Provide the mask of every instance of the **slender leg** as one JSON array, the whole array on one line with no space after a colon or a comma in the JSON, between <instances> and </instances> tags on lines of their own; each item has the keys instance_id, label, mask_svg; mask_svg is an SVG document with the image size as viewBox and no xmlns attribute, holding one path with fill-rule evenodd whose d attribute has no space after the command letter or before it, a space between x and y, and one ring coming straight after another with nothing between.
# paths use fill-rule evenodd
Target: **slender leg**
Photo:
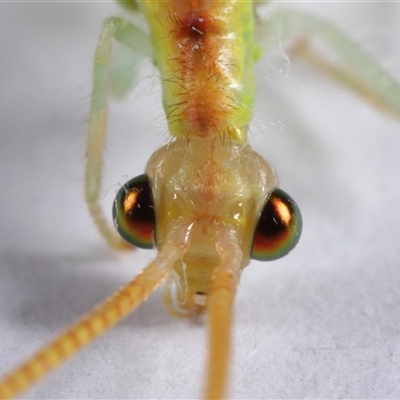
<instances>
[{"instance_id":1,"label":"slender leg","mask_svg":"<svg viewBox=\"0 0 400 400\"><path fill-rule=\"evenodd\" d=\"M224 228L220 233L218 240L218 251L220 255L221 261L214 274L212 291L209 298L208 308L209 316L209 352L207 385L205 398L210 400L224 398L227 382L230 357L233 304L239 279L242 255L237 238L234 232L230 232L228 228Z\"/></svg>"},{"instance_id":2,"label":"slender leg","mask_svg":"<svg viewBox=\"0 0 400 400\"><path fill-rule=\"evenodd\" d=\"M87 159L85 181L85 193L90 212L99 230L110 246L117 249L133 248L120 239L109 225L99 202L102 174L103 157L107 127L107 99L111 85L121 87L121 81L118 74L111 74L111 61L112 43L114 39L118 40L134 53L146 55L146 48L150 48L149 40L146 35L133 25L117 17L112 17L105 20L103 28L95 55L92 99L89 120L87 144ZM133 67L130 74L125 78L127 86L133 81ZM112 80L119 79L117 83Z\"/></svg>"},{"instance_id":3,"label":"slender leg","mask_svg":"<svg viewBox=\"0 0 400 400\"><path fill-rule=\"evenodd\" d=\"M285 10L274 13L257 28L259 37L263 40L269 41L269 45L277 46L291 38L297 37L292 53L303 58L313 66L323 73L357 94L382 111L386 112L395 117L400 119L400 85L381 68L378 64L353 42L341 32L330 24L308 15L298 12ZM312 44L313 38L321 39L334 53L339 62L331 62L314 49Z\"/></svg>"}]
</instances>

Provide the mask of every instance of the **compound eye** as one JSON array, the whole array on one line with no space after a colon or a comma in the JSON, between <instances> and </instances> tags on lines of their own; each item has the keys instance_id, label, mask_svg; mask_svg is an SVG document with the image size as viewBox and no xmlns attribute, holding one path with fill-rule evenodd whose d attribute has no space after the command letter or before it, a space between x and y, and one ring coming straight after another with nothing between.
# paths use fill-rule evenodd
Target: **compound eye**
<instances>
[{"instance_id":1,"label":"compound eye","mask_svg":"<svg viewBox=\"0 0 400 400\"><path fill-rule=\"evenodd\" d=\"M269 196L262 212L255 231L251 258L262 261L271 261L282 257L289 253L296 245L299 240L302 228L302 220L300 211L298 206L290 196L280 189L275 189Z\"/></svg>"},{"instance_id":2,"label":"compound eye","mask_svg":"<svg viewBox=\"0 0 400 400\"><path fill-rule=\"evenodd\" d=\"M137 247L148 249L154 248L155 216L152 191L147 175L141 175L127 182L118 192L113 205L113 217L114 223L119 233L123 239Z\"/></svg>"}]
</instances>

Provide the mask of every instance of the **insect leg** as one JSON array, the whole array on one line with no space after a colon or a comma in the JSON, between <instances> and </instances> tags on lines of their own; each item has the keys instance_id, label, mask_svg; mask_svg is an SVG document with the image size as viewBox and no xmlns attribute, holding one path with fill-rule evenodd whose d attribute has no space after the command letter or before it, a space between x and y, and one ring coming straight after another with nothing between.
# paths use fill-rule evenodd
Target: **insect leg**
<instances>
[{"instance_id":1,"label":"insect leg","mask_svg":"<svg viewBox=\"0 0 400 400\"><path fill-rule=\"evenodd\" d=\"M355 43L331 24L300 12L284 10L274 13L258 27L259 33L264 39L273 38L273 32L278 35L280 44L294 37L298 38L292 49L292 54L301 57L314 67L361 97L380 110L400 119L400 85ZM331 61L317 50L313 43L313 38L321 40L332 51L335 57L335 61ZM279 43L269 43L275 45Z\"/></svg>"},{"instance_id":2,"label":"insect leg","mask_svg":"<svg viewBox=\"0 0 400 400\"><path fill-rule=\"evenodd\" d=\"M103 28L95 54L95 59L91 108L89 118L87 142L85 185L85 196L91 214L99 230L110 246L117 249L133 248L123 241L114 233L114 229L109 226L99 202L101 186L103 157L107 127L107 99L111 87L121 87L121 83L128 85L133 79L132 75L119 74L111 69L112 43L115 38L134 52L145 55L149 39L142 31L133 25L117 17L112 17L105 20Z\"/></svg>"}]
</instances>

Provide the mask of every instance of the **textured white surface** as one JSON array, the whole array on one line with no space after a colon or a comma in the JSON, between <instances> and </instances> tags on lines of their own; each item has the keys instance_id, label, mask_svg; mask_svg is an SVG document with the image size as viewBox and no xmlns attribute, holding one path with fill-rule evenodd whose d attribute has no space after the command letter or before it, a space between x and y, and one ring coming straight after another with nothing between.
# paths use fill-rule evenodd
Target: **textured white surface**
<instances>
[{"instance_id":1,"label":"textured white surface","mask_svg":"<svg viewBox=\"0 0 400 400\"><path fill-rule=\"evenodd\" d=\"M270 264L252 263L243 274L236 302L230 397L235 398L400 398L400 159L400 123L379 113L301 64L285 67L283 54L258 66L257 76L260 93L252 136L253 147L273 161L283 186L300 204L304 220L304 234L298 247L286 259ZM91 222L83 199L84 135L91 83L92 57L103 18L119 11L112 3L17 2L0 3L0 374L4 374L135 274L154 254L145 252L121 256L107 249ZM171 318L164 309L160 290L135 313L24 396L30 398L199 398L203 385L207 325ZM142 172L149 155L167 139L156 74L147 61L144 66L139 86L125 102L112 104L104 190L106 207L110 207L116 185ZM286 7L297 6L330 19L356 39L400 81L400 4L380 2L294 2L287 2Z\"/></svg>"}]
</instances>

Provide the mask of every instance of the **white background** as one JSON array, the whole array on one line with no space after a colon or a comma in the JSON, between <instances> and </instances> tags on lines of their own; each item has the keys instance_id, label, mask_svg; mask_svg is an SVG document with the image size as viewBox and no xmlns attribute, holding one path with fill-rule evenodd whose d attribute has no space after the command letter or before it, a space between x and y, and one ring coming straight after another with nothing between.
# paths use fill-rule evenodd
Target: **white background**
<instances>
[{"instance_id":1,"label":"white background","mask_svg":"<svg viewBox=\"0 0 400 400\"><path fill-rule=\"evenodd\" d=\"M243 273L235 307L234 352L229 395L233 398L400 398L400 123L372 109L353 95L301 64L286 65L282 53L257 67L258 102L250 137L254 148L273 162L280 176L282 187L294 197L303 210L304 234L296 250L280 261L265 264L253 262ZM120 256L108 249L94 227L84 202L83 179L85 145L85 123L88 112L93 54L103 18L113 14L124 15L112 2L7 2L0 5L0 375L6 373L73 321L134 276L154 255L151 251ZM130 317L29 392L26 398L196 398L202 394L206 348L206 324L174 319L164 310L160 289ZM150 154L168 139L160 98L157 74L148 60L141 71L139 87L123 103L112 103L104 190L105 206L109 208L117 185L141 173ZM400 81L400 4L396 2L294 2L284 2L283 7L298 7L330 20L352 37Z\"/></svg>"}]
</instances>

